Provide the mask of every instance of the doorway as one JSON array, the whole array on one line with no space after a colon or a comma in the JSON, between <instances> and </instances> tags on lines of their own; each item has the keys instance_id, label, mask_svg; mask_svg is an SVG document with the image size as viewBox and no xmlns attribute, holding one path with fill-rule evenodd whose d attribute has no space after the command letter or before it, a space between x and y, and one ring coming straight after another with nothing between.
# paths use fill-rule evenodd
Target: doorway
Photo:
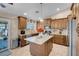
<instances>
[{"instance_id":1,"label":"doorway","mask_svg":"<svg viewBox=\"0 0 79 59\"><path fill-rule=\"evenodd\" d=\"M8 23L6 22L0 22L0 51L5 49L8 48L8 25L7 27Z\"/></svg>"}]
</instances>

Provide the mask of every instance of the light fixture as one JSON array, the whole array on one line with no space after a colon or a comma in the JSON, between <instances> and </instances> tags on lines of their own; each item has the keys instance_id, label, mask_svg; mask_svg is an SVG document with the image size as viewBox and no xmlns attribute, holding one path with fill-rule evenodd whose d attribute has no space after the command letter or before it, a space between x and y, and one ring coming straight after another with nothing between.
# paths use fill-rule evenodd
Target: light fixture
<instances>
[{"instance_id":1,"label":"light fixture","mask_svg":"<svg viewBox=\"0 0 79 59\"><path fill-rule=\"evenodd\" d=\"M43 22L45 20L41 19L40 18L40 22Z\"/></svg>"},{"instance_id":2,"label":"light fixture","mask_svg":"<svg viewBox=\"0 0 79 59\"><path fill-rule=\"evenodd\" d=\"M60 11L60 8L55 9L58 11Z\"/></svg>"},{"instance_id":3,"label":"light fixture","mask_svg":"<svg viewBox=\"0 0 79 59\"><path fill-rule=\"evenodd\" d=\"M40 17L39 16L39 21L41 22L45 21Z\"/></svg>"},{"instance_id":4,"label":"light fixture","mask_svg":"<svg viewBox=\"0 0 79 59\"><path fill-rule=\"evenodd\" d=\"M27 13L24 13L24 15L27 15Z\"/></svg>"},{"instance_id":5,"label":"light fixture","mask_svg":"<svg viewBox=\"0 0 79 59\"><path fill-rule=\"evenodd\" d=\"M41 17L39 17L39 21L42 22L44 21L42 17L43 17L43 3L40 3L40 9L41 7L40 11L41 15L40 13Z\"/></svg>"}]
</instances>

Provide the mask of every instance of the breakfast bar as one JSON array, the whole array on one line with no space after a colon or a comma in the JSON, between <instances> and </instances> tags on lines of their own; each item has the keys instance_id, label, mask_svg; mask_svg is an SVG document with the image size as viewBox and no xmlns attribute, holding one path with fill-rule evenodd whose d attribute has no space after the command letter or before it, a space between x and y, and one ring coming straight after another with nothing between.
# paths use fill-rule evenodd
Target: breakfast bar
<instances>
[{"instance_id":1,"label":"breakfast bar","mask_svg":"<svg viewBox=\"0 0 79 59\"><path fill-rule=\"evenodd\" d=\"M50 53L53 47L52 41L51 41L53 37L54 36L46 35L38 36L40 35L36 36L27 38L25 39L30 42L30 49L31 55L36 56L48 56Z\"/></svg>"}]
</instances>

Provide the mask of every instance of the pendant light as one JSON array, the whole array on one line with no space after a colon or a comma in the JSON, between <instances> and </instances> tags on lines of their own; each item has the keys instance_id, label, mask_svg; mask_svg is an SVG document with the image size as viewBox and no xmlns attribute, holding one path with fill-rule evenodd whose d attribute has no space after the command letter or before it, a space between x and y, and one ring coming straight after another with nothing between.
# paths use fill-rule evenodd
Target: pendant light
<instances>
[{"instance_id":1,"label":"pendant light","mask_svg":"<svg viewBox=\"0 0 79 59\"><path fill-rule=\"evenodd\" d=\"M41 17L39 17L40 22L41 22L45 21L43 19L43 3L40 3L41 8L41 12L39 13L41 13Z\"/></svg>"}]
</instances>

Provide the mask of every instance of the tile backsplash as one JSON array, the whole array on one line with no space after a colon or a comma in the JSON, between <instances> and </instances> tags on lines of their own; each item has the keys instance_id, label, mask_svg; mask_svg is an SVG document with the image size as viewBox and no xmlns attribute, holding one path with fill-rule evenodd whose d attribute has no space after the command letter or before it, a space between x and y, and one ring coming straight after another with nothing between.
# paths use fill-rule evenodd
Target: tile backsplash
<instances>
[{"instance_id":1,"label":"tile backsplash","mask_svg":"<svg viewBox=\"0 0 79 59\"><path fill-rule=\"evenodd\" d=\"M53 29L52 32L52 34L58 34L59 35L60 34L60 30L58 29ZM68 35L68 33L67 29L63 29L61 32L61 35Z\"/></svg>"}]
</instances>

